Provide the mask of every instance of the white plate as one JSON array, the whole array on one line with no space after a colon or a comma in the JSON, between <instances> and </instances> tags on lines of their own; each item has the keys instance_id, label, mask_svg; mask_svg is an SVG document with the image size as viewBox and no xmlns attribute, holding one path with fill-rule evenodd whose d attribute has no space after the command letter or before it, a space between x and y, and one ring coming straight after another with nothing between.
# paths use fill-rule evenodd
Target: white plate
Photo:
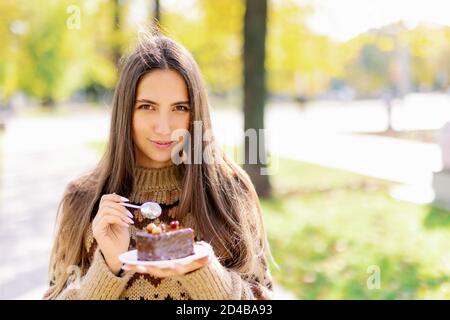
<instances>
[{"instance_id":1,"label":"white plate","mask_svg":"<svg viewBox=\"0 0 450 320\"><path fill-rule=\"evenodd\" d=\"M205 246L197 244L194 244L194 254L183 258L170 260L148 261L144 261L138 260L137 250L132 250L124 253L119 256L119 260L123 263L133 265L148 266L169 267L176 264L180 264L184 265L201 258L207 256L209 253L209 248Z\"/></svg>"}]
</instances>

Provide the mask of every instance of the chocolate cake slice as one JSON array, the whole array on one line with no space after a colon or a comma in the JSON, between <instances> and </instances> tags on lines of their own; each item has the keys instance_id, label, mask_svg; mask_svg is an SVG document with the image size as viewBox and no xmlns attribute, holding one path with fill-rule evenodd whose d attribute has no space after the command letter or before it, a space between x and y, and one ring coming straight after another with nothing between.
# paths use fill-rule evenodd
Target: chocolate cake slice
<instances>
[{"instance_id":1,"label":"chocolate cake slice","mask_svg":"<svg viewBox=\"0 0 450 320\"><path fill-rule=\"evenodd\" d=\"M194 231L190 228L185 228L179 227L178 221L171 221L169 228L164 224L156 225L152 223L147 226L144 231L137 232L136 237L136 246L138 254L138 260L145 261L170 260L182 258L194 254Z\"/></svg>"}]
</instances>

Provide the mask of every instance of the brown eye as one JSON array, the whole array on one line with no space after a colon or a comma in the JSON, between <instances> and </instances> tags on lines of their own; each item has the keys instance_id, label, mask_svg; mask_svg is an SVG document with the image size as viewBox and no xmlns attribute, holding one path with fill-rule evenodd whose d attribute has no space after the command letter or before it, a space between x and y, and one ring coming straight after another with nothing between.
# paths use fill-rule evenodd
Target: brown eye
<instances>
[{"instance_id":1,"label":"brown eye","mask_svg":"<svg viewBox=\"0 0 450 320\"><path fill-rule=\"evenodd\" d=\"M149 110L153 110L154 108L153 106L149 105L141 105L140 104L139 109Z\"/></svg>"},{"instance_id":2,"label":"brown eye","mask_svg":"<svg viewBox=\"0 0 450 320\"><path fill-rule=\"evenodd\" d=\"M179 105L175 107L175 110L178 111L182 111L184 112L189 111L189 107L188 107L184 105Z\"/></svg>"}]
</instances>

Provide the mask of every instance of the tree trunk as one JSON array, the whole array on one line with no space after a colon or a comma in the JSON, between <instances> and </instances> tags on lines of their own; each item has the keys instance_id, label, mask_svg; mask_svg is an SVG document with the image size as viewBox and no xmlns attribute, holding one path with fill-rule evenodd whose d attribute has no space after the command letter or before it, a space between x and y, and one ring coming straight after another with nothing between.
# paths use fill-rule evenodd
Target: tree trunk
<instances>
[{"instance_id":1,"label":"tree trunk","mask_svg":"<svg viewBox=\"0 0 450 320\"><path fill-rule=\"evenodd\" d=\"M46 108L54 110L55 108L56 110L56 105L54 100L52 96L50 95L46 95L46 96L42 98L42 101L41 105Z\"/></svg>"},{"instance_id":2,"label":"tree trunk","mask_svg":"<svg viewBox=\"0 0 450 320\"><path fill-rule=\"evenodd\" d=\"M154 20L155 24L160 25L161 25L161 11L160 0L155 0L154 18Z\"/></svg>"},{"instance_id":3,"label":"tree trunk","mask_svg":"<svg viewBox=\"0 0 450 320\"><path fill-rule=\"evenodd\" d=\"M119 65L119 61L121 57L121 50L119 41L120 35L120 26L121 22L120 15L120 0L113 0L113 36L114 42L112 46L112 58L115 65L117 66Z\"/></svg>"},{"instance_id":4,"label":"tree trunk","mask_svg":"<svg viewBox=\"0 0 450 320\"><path fill-rule=\"evenodd\" d=\"M266 166L266 148L263 136L259 129L264 129L264 111L266 94L265 73L265 46L266 30L267 8L267 0L246 0L246 7L244 19L244 49L243 53L244 71L244 130L254 130L256 133L256 147L254 140L246 138L244 141L244 152L245 158L244 169L246 170L255 186L257 192L260 197L267 198L271 196L271 188L268 175L263 173ZM251 162L252 156L256 157L256 161ZM258 153L252 155L255 151Z\"/></svg>"}]
</instances>

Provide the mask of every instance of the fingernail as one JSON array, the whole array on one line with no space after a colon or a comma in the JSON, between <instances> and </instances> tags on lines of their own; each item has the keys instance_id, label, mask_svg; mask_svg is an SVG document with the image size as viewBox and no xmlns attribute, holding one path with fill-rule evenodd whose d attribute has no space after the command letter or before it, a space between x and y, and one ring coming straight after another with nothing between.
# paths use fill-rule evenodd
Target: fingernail
<instances>
[{"instance_id":1,"label":"fingernail","mask_svg":"<svg viewBox=\"0 0 450 320\"><path fill-rule=\"evenodd\" d=\"M129 199L128 199L124 197L120 197L121 199L122 200L120 201L129 202Z\"/></svg>"},{"instance_id":2,"label":"fingernail","mask_svg":"<svg viewBox=\"0 0 450 320\"><path fill-rule=\"evenodd\" d=\"M130 218L134 218L133 214L128 210L126 210L127 214Z\"/></svg>"},{"instance_id":3,"label":"fingernail","mask_svg":"<svg viewBox=\"0 0 450 320\"><path fill-rule=\"evenodd\" d=\"M128 218L127 217L127 221L129 221L129 223L134 224L134 221L132 219Z\"/></svg>"}]
</instances>

